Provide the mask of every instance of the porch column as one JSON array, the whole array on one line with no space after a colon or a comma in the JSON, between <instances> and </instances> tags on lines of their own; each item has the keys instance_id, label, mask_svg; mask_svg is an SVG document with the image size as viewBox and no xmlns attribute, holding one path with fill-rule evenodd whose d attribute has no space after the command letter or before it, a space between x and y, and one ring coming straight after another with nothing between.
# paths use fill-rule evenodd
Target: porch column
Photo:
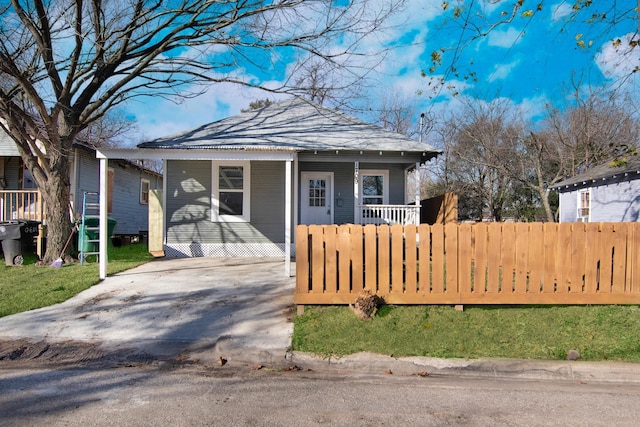
<instances>
[{"instance_id":1,"label":"porch column","mask_svg":"<svg viewBox=\"0 0 640 427\"><path fill-rule=\"evenodd\" d=\"M359 198L359 162L355 160L354 165L354 224L361 224L362 222L360 216L361 209L359 207L360 203Z\"/></svg>"},{"instance_id":2,"label":"porch column","mask_svg":"<svg viewBox=\"0 0 640 427\"><path fill-rule=\"evenodd\" d=\"M291 205L292 187L292 173L291 169L292 165L292 160L286 160L285 163L285 237L285 277L291 277L291 228L292 224L291 215L292 203Z\"/></svg>"},{"instance_id":3,"label":"porch column","mask_svg":"<svg viewBox=\"0 0 640 427\"><path fill-rule=\"evenodd\" d=\"M104 280L107 275L107 252L108 226L107 186L108 176L108 158L100 158L99 161L100 170L99 185L99 206L100 210L99 227L99 276L100 280Z\"/></svg>"},{"instance_id":4,"label":"porch column","mask_svg":"<svg viewBox=\"0 0 640 427\"><path fill-rule=\"evenodd\" d=\"M417 215L415 219L415 225L420 225L421 207L421 178L419 170L420 166L420 162L416 162L415 176L415 201L417 209L416 210Z\"/></svg>"}]
</instances>

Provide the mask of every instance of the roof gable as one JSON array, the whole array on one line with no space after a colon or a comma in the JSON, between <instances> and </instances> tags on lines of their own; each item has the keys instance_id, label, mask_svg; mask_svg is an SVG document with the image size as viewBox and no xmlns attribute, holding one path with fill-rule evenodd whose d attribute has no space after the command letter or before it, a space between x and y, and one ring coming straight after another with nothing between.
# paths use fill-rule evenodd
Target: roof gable
<instances>
[{"instance_id":1,"label":"roof gable","mask_svg":"<svg viewBox=\"0 0 640 427\"><path fill-rule=\"evenodd\" d=\"M380 127L300 99L294 99L273 104L262 109L250 111L211 123L177 135L157 139L137 145L142 148L185 149L206 149L312 151L370 151L423 152L436 156L440 151L429 145L411 139L401 134L388 131Z\"/></svg>"}]
</instances>

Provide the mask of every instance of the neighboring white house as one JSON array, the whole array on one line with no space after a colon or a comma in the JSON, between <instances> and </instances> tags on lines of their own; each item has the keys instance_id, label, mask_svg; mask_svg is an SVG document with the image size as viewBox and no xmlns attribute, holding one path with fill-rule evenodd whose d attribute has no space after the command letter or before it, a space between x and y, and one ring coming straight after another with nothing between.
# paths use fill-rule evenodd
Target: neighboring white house
<instances>
[{"instance_id":1,"label":"neighboring white house","mask_svg":"<svg viewBox=\"0 0 640 427\"><path fill-rule=\"evenodd\" d=\"M552 188L560 193L559 222L640 222L640 159L633 158L622 166L613 166L609 163L597 166L586 172L555 184Z\"/></svg>"}]
</instances>

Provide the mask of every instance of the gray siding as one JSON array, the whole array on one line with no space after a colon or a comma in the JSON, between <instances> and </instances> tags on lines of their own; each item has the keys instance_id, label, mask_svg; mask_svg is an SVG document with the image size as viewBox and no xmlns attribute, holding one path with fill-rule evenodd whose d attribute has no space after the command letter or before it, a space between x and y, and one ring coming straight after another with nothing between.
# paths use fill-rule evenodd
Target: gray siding
<instances>
[{"instance_id":1,"label":"gray siding","mask_svg":"<svg viewBox=\"0 0 640 427\"><path fill-rule=\"evenodd\" d=\"M251 223L241 222L224 223L211 221L212 165L211 161L167 161L167 168L165 175L167 182L166 198L167 244L212 243L280 243L284 241L283 224L284 201L282 193L284 186L284 165L278 162L252 162L250 183L251 187Z\"/></svg>"},{"instance_id":2,"label":"gray siding","mask_svg":"<svg viewBox=\"0 0 640 427\"><path fill-rule=\"evenodd\" d=\"M175 243L207 242L213 232L211 220L211 161L167 161L165 170L166 188L166 214L167 242Z\"/></svg>"},{"instance_id":3,"label":"gray siding","mask_svg":"<svg viewBox=\"0 0 640 427\"><path fill-rule=\"evenodd\" d=\"M5 156L9 157L14 156L19 156L19 153L15 143L3 130L0 130L0 156Z\"/></svg>"},{"instance_id":4,"label":"gray siding","mask_svg":"<svg viewBox=\"0 0 640 427\"><path fill-rule=\"evenodd\" d=\"M211 221L212 163L207 160L172 160L167 162L165 176L167 181L166 198L167 244L171 244L272 243L284 243L284 206L285 162L257 161L251 162L250 190L251 194L250 205L251 212L250 223L242 222L233 222L227 223ZM349 162L335 163L323 162L319 163L301 162L299 166L299 172L327 171L334 173L334 221L339 224L354 222L353 180L354 164ZM385 163L360 163L360 169L389 170L389 203L394 204L403 204L405 188L403 166ZM338 206L337 198L342 199L342 206Z\"/></svg>"},{"instance_id":5,"label":"gray siding","mask_svg":"<svg viewBox=\"0 0 640 427\"><path fill-rule=\"evenodd\" d=\"M608 185L593 187L591 191L591 222L635 222L639 221L640 211L640 180L636 180L613 183Z\"/></svg>"},{"instance_id":6,"label":"gray siding","mask_svg":"<svg viewBox=\"0 0 640 427\"><path fill-rule=\"evenodd\" d=\"M571 191L569 192L560 193L559 198L560 198L560 202L559 222L577 222L577 199L578 195L577 191Z\"/></svg>"},{"instance_id":7,"label":"gray siding","mask_svg":"<svg viewBox=\"0 0 640 427\"><path fill-rule=\"evenodd\" d=\"M361 166L362 169L389 169L389 204L395 204L400 205L405 204L405 175L404 170L401 165L393 164L378 164L380 165L365 166L367 167Z\"/></svg>"},{"instance_id":8,"label":"gray siding","mask_svg":"<svg viewBox=\"0 0 640 427\"><path fill-rule=\"evenodd\" d=\"M150 189L162 189L162 178L154 174L148 173L134 166L111 159L108 166L114 170L114 179L112 193L112 211L108 215L116 221L114 234L124 234L133 235L148 231L148 205L140 203L140 185L142 178L150 180ZM76 190L72 189L75 205L76 214L81 214L82 210L83 197L85 192L99 192L99 162L94 153L80 149L78 153L77 178Z\"/></svg>"},{"instance_id":9,"label":"gray siding","mask_svg":"<svg viewBox=\"0 0 640 427\"><path fill-rule=\"evenodd\" d=\"M269 241L276 243L284 243L284 218L285 208L284 204L285 174L285 166L284 162L251 162L251 224Z\"/></svg>"},{"instance_id":10,"label":"gray siding","mask_svg":"<svg viewBox=\"0 0 640 427\"><path fill-rule=\"evenodd\" d=\"M640 221L640 180L636 179L634 180L616 182L606 185L596 186L591 188L591 197L590 201L591 205L590 222L636 222ZM560 193L560 222L575 222L577 219L577 207L579 190Z\"/></svg>"},{"instance_id":11,"label":"gray siding","mask_svg":"<svg viewBox=\"0 0 640 427\"><path fill-rule=\"evenodd\" d=\"M77 161L76 170L77 174L76 183L76 189L71 189L74 200L74 206L76 213L81 214L82 210L83 196L85 192L99 192L99 161L95 158L95 154L85 150L76 150L77 154Z\"/></svg>"},{"instance_id":12,"label":"gray siding","mask_svg":"<svg viewBox=\"0 0 640 427\"><path fill-rule=\"evenodd\" d=\"M7 157L5 160L5 167L4 176L6 184L5 190L15 190L20 189L19 176L19 167L21 162L19 157Z\"/></svg>"},{"instance_id":13,"label":"gray siding","mask_svg":"<svg viewBox=\"0 0 640 427\"><path fill-rule=\"evenodd\" d=\"M114 165L114 179L111 217L117 221L115 229L115 234L136 234L148 231L148 204L144 204L140 202L141 181L143 178L149 180L150 189L161 189L162 185L161 178L155 175L148 174L141 170L133 166L125 165Z\"/></svg>"}]
</instances>

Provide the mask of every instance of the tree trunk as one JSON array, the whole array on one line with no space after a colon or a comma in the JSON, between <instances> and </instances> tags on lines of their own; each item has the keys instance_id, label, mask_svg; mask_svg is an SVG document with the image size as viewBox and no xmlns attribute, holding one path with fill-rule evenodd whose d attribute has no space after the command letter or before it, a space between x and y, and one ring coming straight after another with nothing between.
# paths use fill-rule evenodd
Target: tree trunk
<instances>
[{"instance_id":1,"label":"tree trunk","mask_svg":"<svg viewBox=\"0 0 640 427\"><path fill-rule=\"evenodd\" d=\"M66 248L64 247L71 233L72 225L69 208L70 198L69 170L70 158L66 155L60 155L55 159L51 159L50 165L52 169L48 176L42 192L42 196L46 204L47 226L47 242L46 251L42 261L45 264L49 264L57 258L69 253L72 249L71 244Z\"/></svg>"},{"instance_id":2,"label":"tree trunk","mask_svg":"<svg viewBox=\"0 0 640 427\"><path fill-rule=\"evenodd\" d=\"M49 180L49 189L42 195L46 203L47 225L47 245L43 261L46 265L59 257L64 257L65 253L69 253L72 247L63 248L71 232L72 227L69 212L69 204L70 194L69 187L62 184L60 178L51 177Z\"/></svg>"},{"instance_id":3,"label":"tree trunk","mask_svg":"<svg viewBox=\"0 0 640 427\"><path fill-rule=\"evenodd\" d=\"M555 222L555 216L553 212L552 211L549 201L549 192L545 189L541 189L543 190L539 191L540 196L546 215L548 223L549 222Z\"/></svg>"}]
</instances>

